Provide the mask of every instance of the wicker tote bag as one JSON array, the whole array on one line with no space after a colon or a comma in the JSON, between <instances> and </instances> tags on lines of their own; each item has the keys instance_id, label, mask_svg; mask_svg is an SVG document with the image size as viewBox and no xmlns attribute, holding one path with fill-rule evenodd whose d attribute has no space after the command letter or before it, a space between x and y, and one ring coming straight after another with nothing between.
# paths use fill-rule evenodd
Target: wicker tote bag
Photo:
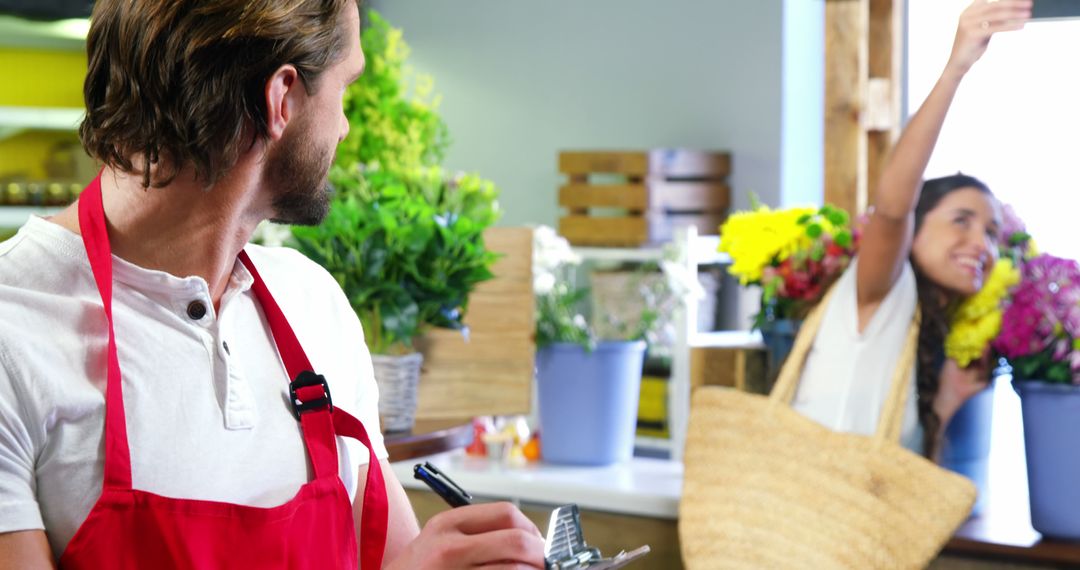
<instances>
[{"instance_id":1,"label":"wicker tote bag","mask_svg":"<svg viewBox=\"0 0 1080 570\"><path fill-rule=\"evenodd\" d=\"M761 396L718 387L700 387L693 396L684 460L684 484L678 523L684 561L689 570L724 568L872 569L883 568L923 568L932 560L971 511L976 492L973 484L898 445L918 336L918 309L912 323L873 437L834 432L790 409L803 365L827 304L827 298L808 316L771 395Z\"/></svg>"}]
</instances>

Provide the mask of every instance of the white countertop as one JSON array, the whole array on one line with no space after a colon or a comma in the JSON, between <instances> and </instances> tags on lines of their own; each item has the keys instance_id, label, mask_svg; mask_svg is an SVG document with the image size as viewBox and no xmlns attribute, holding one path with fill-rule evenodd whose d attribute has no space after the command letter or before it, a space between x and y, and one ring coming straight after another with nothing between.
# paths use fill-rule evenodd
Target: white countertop
<instances>
[{"instance_id":1,"label":"white countertop","mask_svg":"<svg viewBox=\"0 0 1080 570\"><path fill-rule=\"evenodd\" d=\"M413 477L413 466L428 460L472 495L482 498L558 505L574 503L583 509L667 519L677 519L683 472L682 463L668 460L636 457L627 462L603 467L594 467L530 463L522 467L513 467L478 457L467 456L462 450L392 464L395 474L407 489L428 489L424 484Z\"/></svg>"},{"instance_id":2,"label":"white countertop","mask_svg":"<svg viewBox=\"0 0 1080 570\"><path fill-rule=\"evenodd\" d=\"M51 216L63 209L58 207L16 206L0 206L0 229L9 229L14 230L19 228L27 222L31 215L46 216Z\"/></svg>"}]
</instances>

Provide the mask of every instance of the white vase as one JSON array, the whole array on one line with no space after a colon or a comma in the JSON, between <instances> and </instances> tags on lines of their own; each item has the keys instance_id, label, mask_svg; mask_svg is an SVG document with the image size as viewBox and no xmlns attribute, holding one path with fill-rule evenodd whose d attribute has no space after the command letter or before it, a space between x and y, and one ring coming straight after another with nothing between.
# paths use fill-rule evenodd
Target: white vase
<instances>
[{"instance_id":1,"label":"white vase","mask_svg":"<svg viewBox=\"0 0 1080 570\"><path fill-rule=\"evenodd\" d=\"M409 431L414 427L417 404L418 387L423 355L418 352L400 356L372 355L375 377L379 390L379 411L383 432L392 432Z\"/></svg>"}]
</instances>

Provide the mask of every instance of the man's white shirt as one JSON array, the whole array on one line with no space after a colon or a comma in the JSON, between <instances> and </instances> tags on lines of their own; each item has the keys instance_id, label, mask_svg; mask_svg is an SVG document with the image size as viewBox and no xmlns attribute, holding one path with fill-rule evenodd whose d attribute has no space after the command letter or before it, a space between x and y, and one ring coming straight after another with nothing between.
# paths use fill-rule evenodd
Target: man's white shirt
<instances>
[{"instance_id":1,"label":"man's white shirt","mask_svg":"<svg viewBox=\"0 0 1080 570\"><path fill-rule=\"evenodd\" d=\"M287 502L312 475L298 423L288 404L288 381L267 324L252 290L250 273L237 260L218 312L213 307L206 282L198 277L183 278L140 268L114 256L113 308L135 488L165 496L271 507ZM0 532L45 528L55 556L59 556L100 495L102 485L105 370L108 334L105 316L80 236L36 216L0 247ZM328 380L334 404L361 419L380 459L387 457L378 422L378 392L360 324L336 281L323 269L294 250L250 245L245 249L294 329L314 368ZM368 451L356 440L338 438L341 476L352 499L357 487L357 466L368 463Z\"/></svg>"}]
</instances>

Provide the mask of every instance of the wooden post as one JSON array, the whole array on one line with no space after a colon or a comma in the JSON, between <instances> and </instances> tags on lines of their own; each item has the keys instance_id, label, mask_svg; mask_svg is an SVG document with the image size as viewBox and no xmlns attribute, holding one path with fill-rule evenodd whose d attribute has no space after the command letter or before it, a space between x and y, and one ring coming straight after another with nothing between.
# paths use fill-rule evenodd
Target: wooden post
<instances>
[{"instance_id":1,"label":"wooden post","mask_svg":"<svg viewBox=\"0 0 1080 570\"><path fill-rule=\"evenodd\" d=\"M899 133L901 119L902 27L904 0L827 0L826 7L825 175L825 201L859 215L871 204L882 168Z\"/></svg>"},{"instance_id":2,"label":"wooden post","mask_svg":"<svg viewBox=\"0 0 1080 570\"><path fill-rule=\"evenodd\" d=\"M904 43L902 23L905 5L905 0L870 0L869 20L869 80L871 87L870 109L878 120L867 125L868 149L868 204L872 205L876 198L875 193L879 184L880 174L899 135L902 122L902 67Z\"/></svg>"},{"instance_id":3,"label":"wooden post","mask_svg":"<svg viewBox=\"0 0 1080 570\"><path fill-rule=\"evenodd\" d=\"M826 4L825 67L825 201L854 213L862 212L866 208L867 184L866 159L867 155L866 138L862 122L868 75L868 22L869 0L828 0Z\"/></svg>"}]
</instances>

